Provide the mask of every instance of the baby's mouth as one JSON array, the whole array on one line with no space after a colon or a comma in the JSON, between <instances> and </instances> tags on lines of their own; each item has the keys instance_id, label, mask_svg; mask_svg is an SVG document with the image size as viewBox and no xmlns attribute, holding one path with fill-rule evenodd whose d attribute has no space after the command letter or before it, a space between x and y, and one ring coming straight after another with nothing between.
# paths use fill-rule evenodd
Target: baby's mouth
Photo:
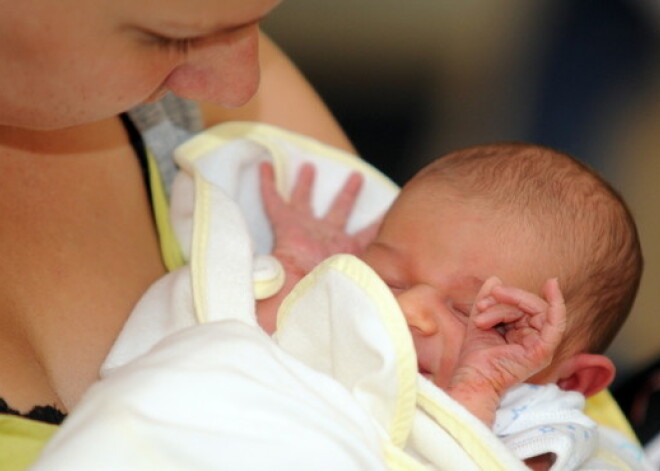
<instances>
[{"instance_id":1,"label":"baby's mouth","mask_svg":"<svg viewBox=\"0 0 660 471\"><path fill-rule=\"evenodd\" d=\"M420 363L418 361L418 372L422 375L428 379L431 379L433 374Z\"/></svg>"}]
</instances>

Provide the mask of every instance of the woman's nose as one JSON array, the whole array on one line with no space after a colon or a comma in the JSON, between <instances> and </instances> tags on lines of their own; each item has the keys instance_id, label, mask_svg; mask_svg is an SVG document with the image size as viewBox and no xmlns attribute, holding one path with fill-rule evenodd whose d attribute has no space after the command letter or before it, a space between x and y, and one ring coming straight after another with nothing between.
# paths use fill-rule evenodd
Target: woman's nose
<instances>
[{"instance_id":1,"label":"woman's nose","mask_svg":"<svg viewBox=\"0 0 660 471\"><path fill-rule=\"evenodd\" d=\"M409 327L413 332L426 336L434 335L438 331L437 314L437 303L434 302L435 294L432 287L425 285L416 285L408 289L397 295L397 300L403 312Z\"/></svg>"},{"instance_id":2,"label":"woman's nose","mask_svg":"<svg viewBox=\"0 0 660 471\"><path fill-rule=\"evenodd\" d=\"M173 70L164 85L175 94L185 98L212 103L227 108L233 108L245 104L256 92L259 82L258 43L259 39L258 26L250 25L243 30L231 33L229 37L210 38L192 47L186 61Z\"/></svg>"}]
</instances>

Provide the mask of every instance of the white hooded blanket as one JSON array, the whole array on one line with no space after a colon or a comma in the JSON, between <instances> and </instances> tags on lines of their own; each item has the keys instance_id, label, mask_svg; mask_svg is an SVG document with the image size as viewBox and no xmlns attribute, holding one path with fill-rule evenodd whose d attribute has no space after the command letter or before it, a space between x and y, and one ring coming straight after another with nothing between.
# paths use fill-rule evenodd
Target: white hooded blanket
<instances>
[{"instance_id":1,"label":"white hooded blanket","mask_svg":"<svg viewBox=\"0 0 660 471\"><path fill-rule=\"evenodd\" d=\"M500 432L516 439L507 446L492 431L418 373L414 348L405 321L389 289L368 266L352 256L340 255L326 260L296 286L279 311L277 334L269 338L256 323L254 299L276 292L282 280L277 264L268 258L273 238L260 203L257 165L266 158L274 162L278 186L285 194L301 163L310 161L319 168L313 206L322 213L351 171L359 170L367 177L348 230L357 231L379 217L395 198L398 188L362 160L303 137L264 125L237 123L222 125L197 136L178 150L177 160L182 169L174 183L171 209L174 228L189 264L157 281L139 302L102 368L103 379L91 388L44 451L33 470L413 470L417 469L511 471L527 469L519 458L540 450L508 422ZM645 469L634 445L624 453L609 442L599 442L592 421L581 419L579 400L570 414L561 416L578 433L590 433L594 440L570 441L548 448L559 456L554 469Z\"/></svg>"}]
</instances>

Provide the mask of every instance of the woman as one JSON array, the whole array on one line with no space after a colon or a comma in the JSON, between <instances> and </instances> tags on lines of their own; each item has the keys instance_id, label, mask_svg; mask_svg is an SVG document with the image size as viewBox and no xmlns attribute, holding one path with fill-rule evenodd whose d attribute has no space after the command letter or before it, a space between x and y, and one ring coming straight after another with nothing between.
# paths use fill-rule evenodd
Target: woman
<instances>
[{"instance_id":1,"label":"woman","mask_svg":"<svg viewBox=\"0 0 660 471\"><path fill-rule=\"evenodd\" d=\"M260 79L257 52L262 42L263 88L246 106L233 112L205 105L205 125L235 117L268 121L306 132L340 146L350 146L318 98L273 44L258 33L258 21L278 3L272 0L170 0L158 2L67 0L63 2L26 1L17 3L1 0L0 57L4 65L0 80L0 163L4 177L0 215L4 223L1 237L4 262L0 342L4 361L0 366L0 396L13 408L24 412L36 405L53 404L66 412L95 378L100 362L136 300L149 284L164 273L148 199L138 162L118 113L161 96L166 92L228 108L241 107L255 94Z\"/></svg>"},{"instance_id":2,"label":"woman","mask_svg":"<svg viewBox=\"0 0 660 471\"><path fill-rule=\"evenodd\" d=\"M148 146L159 142L148 135L155 127L141 112L141 104L158 100L168 92L200 102L203 115L197 116L189 104L176 101L166 109L170 119L184 121L189 132L228 119L260 120L289 128L346 149L352 147L323 104L292 65L258 29L259 21L275 7L279 0L62 0L58 2L0 0L0 173L4 177L0 189L0 256L4 263L0 275L0 356L0 399L0 461L2 469L19 469L33 458L55 428L18 416L29 413L35 406L53 406L33 412L36 417L57 424L95 380L101 362L141 293L167 270L162 256L147 183L153 183L153 172L145 176L144 137ZM262 79L258 92L260 63Z\"/></svg>"},{"instance_id":3,"label":"woman","mask_svg":"<svg viewBox=\"0 0 660 471\"><path fill-rule=\"evenodd\" d=\"M4 261L0 276L2 307L0 311L0 396L5 412L27 414L36 406L54 406L45 416L55 423L72 407L97 376L98 367L141 293L166 270L159 248L159 243L139 154L141 141L130 118L122 113L141 104L160 99L167 91L202 103L204 126L228 119L261 120L288 127L350 150L349 142L314 92L281 52L259 32L259 21L280 2L276 0L166 0L146 2L129 0L66 0L58 2L0 0L0 60L4 67L0 79L0 171L4 177L0 190L0 254ZM261 65L262 81L257 93Z\"/></svg>"}]
</instances>

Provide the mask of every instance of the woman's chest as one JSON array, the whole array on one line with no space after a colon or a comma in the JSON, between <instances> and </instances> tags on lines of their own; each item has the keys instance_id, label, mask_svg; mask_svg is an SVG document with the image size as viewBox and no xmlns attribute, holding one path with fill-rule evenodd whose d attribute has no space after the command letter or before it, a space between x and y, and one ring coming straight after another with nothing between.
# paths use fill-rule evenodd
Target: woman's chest
<instances>
[{"instance_id":1,"label":"woman's chest","mask_svg":"<svg viewBox=\"0 0 660 471\"><path fill-rule=\"evenodd\" d=\"M149 284L164 273L148 197L140 166L128 145L87 154L46 156L21 160L19 155L7 155L0 159L0 173L5 180L0 186L0 293L0 320L7 327L0 337L9 336L17 351L23 352L17 358L34 371L32 382L41 374L66 407L70 407L96 377L98 367L135 303ZM1 369L8 368L0 363L0 379L5 379ZM0 396L8 396L0 388ZM12 397L4 397L11 405Z\"/></svg>"}]
</instances>

